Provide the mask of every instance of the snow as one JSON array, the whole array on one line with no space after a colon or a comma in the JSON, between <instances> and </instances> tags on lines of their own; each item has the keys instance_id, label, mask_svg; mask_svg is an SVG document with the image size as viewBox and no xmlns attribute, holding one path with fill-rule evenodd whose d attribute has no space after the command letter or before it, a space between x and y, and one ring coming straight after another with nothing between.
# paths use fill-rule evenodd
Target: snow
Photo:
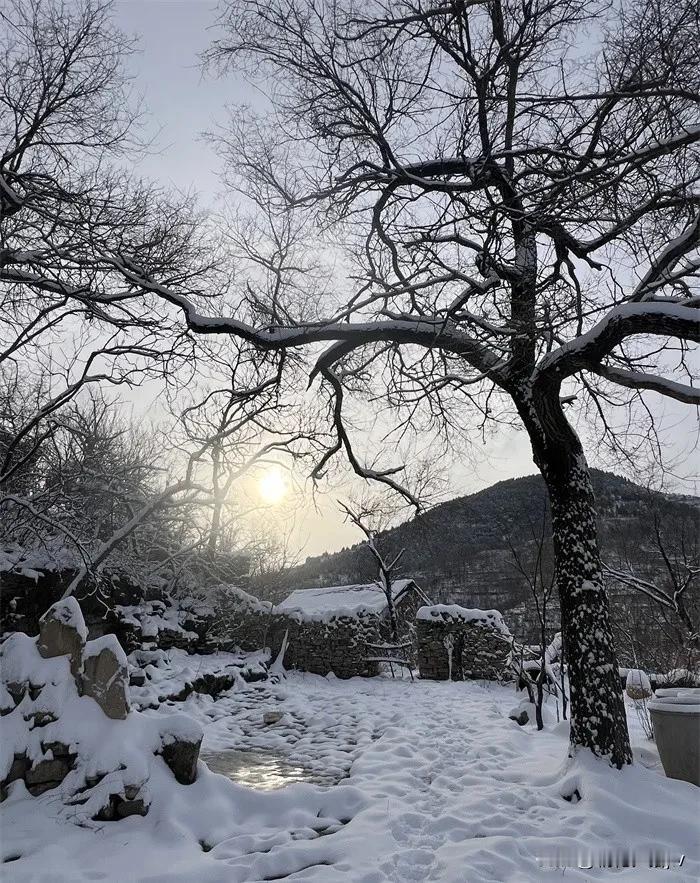
<instances>
[{"instance_id":1,"label":"snow","mask_svg":"<svg viewBox=\"0 0 700 883\"><path fill-rule=\"evenodd\" d=\"M345 779L333 787L296 783L276 791L251 791L201 767L192 786L179 786L162 763L149 770L150 809L148 815L88 828L67 824L51 791L32 800L15 785L3 807L3 856L15 859L2 865L6 881L43 880L50 867L52 883L89 879L183 883L238 883L286 878L331 883L408 883L412 881L541 883L546 879L609 880L611 871L594 866L608 854L630 851L638 865L615 871L615 879L641 881L693 881L700 872L700 852L697 835L698 788L663 776L654 746L644 738L630 702L627 708L637 764L618 772L586 752L567 762L568 723L558 722L552 705L545 706L545 729L539 734L532 723L521 728L507 717L517 698L512 688L488 683L415 681L385 678L341 680L294 672L281 682L241 685L217 700L192 694L180 707L203 726L203 750L242 748L279 751L298 764ZM270 710L284 711L284 717L275 727L264 727L263 713ZM647 867L652 851L669 858L670 869ZM155 724L165 720L165 710L146 712ZM558 860L570 865L553 873L548 868Z\"/></svg>"},{"instance_id":2,"label":"snow","mask_svg":"<svg viewBox=\"0 0 700 883\"><path fill-rule=\"evenodd\" d=\"M370 584L324 587L295 590L283 601L275 607L275 612L296 615L306 620L319 621L328 621L331 617L346 616L353 617L367 613L382 613L388 606L383 590L375 583ZM397 603L406 590L415 583L411 579L392 580L392 599Z\"/></svg>"},{"instance_id":3,"label":"snow","mask_svg":"<svg viewBox=\"0 0 700 883\"><path fill-rule=\"evenodd\" d=\"M205 655L191 655L182 649L172 648L168 650L137 650L129 655L130 671L142 671L147 676L143 686L130 686L130 695L133 705L140 709L157 707L160 703L180 693L198 679L208 675L219 676L232 676L235 681L242 681L244 675L250 673L258 677L265 677L270 654L265 650L249 653L220 651Z\"/></svg>"},{"instance_id":4,"label":"snow","mask_svg":"<svg viewBox=\"0 0 700 883\"><path fill-rule=\"evenodd\" d=\"M115 634L106 634L102 636L87 642L83 651L83 658L98 656L103 650L108 649L113 653L120 665L127 667L127 657Z\"/></svg>"},{"instance_id":5,"label":"snow","mask_svg":"<svg viewBox=\"0 0 700 883\"><path fill-rule=\"evenodd\" d=\"M84 642L87 638L88 633L78 601L75 597L70 596L53 603L41 618L40 623L50 619L54 619L67 626L74 628L78 633Z\"/></svg>"},{"instance_id":6,"label":"snow","mask_svg":"<svg viewBox=\"0 0 700 883\"><path fill-rule=\"evenodd\" d=\"M665 689L657 690L655 696L648 703L649 711L663 711L668 712L700 715L700 688L679 688L677 689Z\"/></svg>"},{"instance_id":7,"label":"snow","mask_svg":"<svg viewBox=\"0 0 700 883\"><path fill-rule=\"evenodd\" d=\"M466 608L453 604L449 605L441 604L419 607L415 619L426 621L435 621L456 620L462 622L470 622L494 629L505 635L510 635L510 632L504 621L501 613L497 610L484 610L477 608Z\"/></svg>"}]
</instances>

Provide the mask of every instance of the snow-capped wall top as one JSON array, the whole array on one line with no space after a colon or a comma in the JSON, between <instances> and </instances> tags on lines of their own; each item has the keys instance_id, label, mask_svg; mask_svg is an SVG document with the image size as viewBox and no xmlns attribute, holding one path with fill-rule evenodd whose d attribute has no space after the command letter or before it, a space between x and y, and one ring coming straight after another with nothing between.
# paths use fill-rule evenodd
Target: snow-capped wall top
<instances>
[{"instance_id":1,"label":"snow-capped wall top","mask_svg":"<svg viewBox=\"0 0 700 883\"><path fill-rule=\"evenodd\" d=\"M217 596L225 599L236 605L244 608L249 612L266 613L270 613L273 605L269 601L261 600L237 586L229 584L222 584L216 588Z\"/></svg>"},{"instance_id":2,"label":"snow-capped wall top","mask_svg":"<svg viewBox=\"0 0 700 883\"><path fill-rule=\"evenodd\" d=\"M313 588L293 591L287 598L275 607L275 612L296 615L309 620L324 620L336 616L347 616L354 617L364 613L373 613L380 614L387 609L387 600L383 591L377 583ZM392 582L392 596L395 604L399 601L403 595L413 587L418 588L412 579L401 579Z\"/></svg>"},{"instance_id":3,"label":"snow-capped wall top","mask_svg":"<svg viewBox=\"0 0 700 883\"><path fill-rule=\"evenodd\" d=\"M50 606L39 621L42 622L52 619L62 623L75 629L84 642L87 638L87 629L84 620L83 615L77 600L74 596L70 596L61 599Z\"/></svg>"},{"instance_id":4,"label":"snow-capped wall top","mask_svg":"<svg viewBox=\"0 0 700 883\"><path fill-rule=\"evenodd\" d=\"M464 622L471 622L484 627L489 627L505 635L510 635L510 632L504 621L501 613L497 610L484 610L476 608L465 608L458 605L450 605L438 604L419 608L416 615L417 620L432 621L438 620L442 621L453 620Z\"/></svg>"}]
</instances>

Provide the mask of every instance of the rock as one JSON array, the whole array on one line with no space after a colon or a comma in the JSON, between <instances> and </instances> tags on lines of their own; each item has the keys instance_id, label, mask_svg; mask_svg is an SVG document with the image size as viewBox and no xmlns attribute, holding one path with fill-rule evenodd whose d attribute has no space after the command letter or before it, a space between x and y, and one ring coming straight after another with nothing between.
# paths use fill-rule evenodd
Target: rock
<instances>
[{"instance_id":1,"label":"rock","mask_svg":"<svg viewBox=\"0 0 700 883\"><path fill-rule=\"evenodd\" d=\"M42 727L54 722L58 719L53 712L44 710L37 710L24 715L24 719L28 722L31 722L31 728Z\"/></svg>"},{"instance_id":2,"label":"rock","mask_svg":"<svg viewBox=\"0 0 700 883\"><path fill-rule=\"evenodd\" d=\"M528 711L524 708L520 709L514 709L509 715L509 719L515 721L518 725L522 726L526 725L529 721L529 716Z\"/></svg>"},{"instance_id":3,"label":"rock","mask_svg":"<svg viewBox=\"0 0 700 883\"><path fill-rule=\"evenodd\" d=\"M25 754L14 754L13 761L7 775L1 784L3 790L11 783L19 779L23 779L29 766L28 760Z\"/></svg>"},{"instance_id":4,"label":"rock","mask_svg":"<svg viewBox=\"0 0 700 883\"><path fill-rule=\"evenodd\" d=\"M69 746L62 742L58 741L42 742L41 744L42 750L46 755L50 750L54 758L76 757L75 753L71 752Z\"/></svg>"},{"instance_id":5,"label":"rock","mask_svg":"<svg viewBox=\"0 0 700 883\"><path fill-rule=\"evenodd\" d=\"M48 783L52 783L49 787L53 787L63 781L70 770L70 764L64 759L47 759L40 761L30 769L26 770L24 778L28 788L32 786L40 786Z\"/></svg>"},{"instance_id":6,"label":"rock","mask_svg":"<svg viewBox=\"0 0 700 883\"><path fill-rule=\"evenodd\" d=\"M55 602L39 620L40 631L37 648L42 658L50 658L66 655L70 656L70 667L73 675L77 676L80 672L82 651L87 637L87 629L77 600L72 596Z\"/></svg>"},{"instance_id":7,"label":"rock","mask_svg":"<svg viewBox=\"0 0 700 883\"><path fill-rule=\"evenodd\" d=\"M137 815L144 816L148 813L149 805L143 797L129 799L125 799L119 794L110 794L106 802L101 808L93 817L94 820L105 821L112 821L122 819L132 815Z\"/></svg>"},{"instance_id":8,"label":"rock","mask_svg":"<svg viewBox=\"0 0 700 883\"><path fill-rule=\"evenodd\" d=\"M265 726L273 725L279 722L284 716L284 712L280 711L269 711L263 713L263 722Z\"/></svg>"},{"instance_id":9,"label":"rock","mask_svg":"<svg viewBox=\"0 0 700 883\"><path fill-rule=\"evenodd\" d=\"M165 720L161 732L162 745L158 752L173 773L177 781L181 784L191 784L196 780L199 752L203 736L202 728L190 718L184 715L172 715Z\"/></svg>"},{"instance_id":10,"label":"rock","mask_svg":"<svg viewBox=\"0 0 700 883\"><path fill-rule=\"evenodd\" d=\"M81 678L81 693L96 700L106 715L112 719L125 719L130 709L128 690L128 668L125 654L114 635L105 635L85 644L83 671Z\"/></svg>"},{"instance_id":11,"label":"rock","mask_svg":"<svg viewBox=\"0 0 700 883\"><path fill-rule=\"evenodd\" d=\"M192 784L196 779L197 764L201 742L201 737L197 742L183 741L174 741L163 746L161 752L163 759L173 773L178 782L185 785Z\"/></svg>"},{"instance_id":12,"label":"rock","mask_svg":"<svg viewBox=\"0 0 700 883\"><path fill-rule=\"evenodd\" d=\"M145 816L148 811L148 806L143 798L136 798L138 799L122 800L116 803L116 816L119 818L125 818L132 815L136 815Z\"/></svg>"},{"instance_id":13,"label":"rock","mask_svg":"<svg viewBox=\"0 0 700 883\"><path fill-rule=\"evenodd\" d=\"M141 687L145 685L146 679L146 674L142 671L135 671L130 674L129 678L129 682L130 686Z\"/></svg>"}]
</instances>

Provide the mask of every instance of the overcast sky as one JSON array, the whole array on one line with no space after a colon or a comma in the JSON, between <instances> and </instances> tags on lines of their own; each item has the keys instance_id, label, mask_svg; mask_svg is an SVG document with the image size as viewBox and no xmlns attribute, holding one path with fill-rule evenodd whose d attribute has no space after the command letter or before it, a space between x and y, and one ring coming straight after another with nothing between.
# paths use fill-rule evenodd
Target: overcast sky
<instances>
[{"instance_id":1,"label":"overcast sky","mask_svg":"<svg viewBox=\"0 0 700 883\"><path fill-rule=\"evenodd\" d=\"M245 84L233 78L219 79L203 76L198 65L198 55L213 39L216 5L208 0L117 0L115 7L116 23L128 34L138 36L140 51L130 62L137 90L143 94L148 111L147 126L156 139L153 152L139 163L138 173L184 191L196 191L202 206L213 205L217 197L219 160L212 148L202 140L201 133L214 127L222 118L224 104L250 101ZM458 462L450 465L450 497L473 492L502 479L534 472L529 445L523 432L509 431L500 434L480 451L477 465L461 466ZM649 402L662 419L666 441L676 455L683 455L677 469L676 488L687 493L697 493L697 484L692 477L697 474L698 456L693 446L697 432L697 415L688 408L650 395ZM329 496L318 514L309 506L298 521L297 543L304 546L304 555L328 551L359 541L358 531L344 524L335 504L337 492ZM598 466L595 451L588 451L590 463Z\"/></svg>"}]
</instances>

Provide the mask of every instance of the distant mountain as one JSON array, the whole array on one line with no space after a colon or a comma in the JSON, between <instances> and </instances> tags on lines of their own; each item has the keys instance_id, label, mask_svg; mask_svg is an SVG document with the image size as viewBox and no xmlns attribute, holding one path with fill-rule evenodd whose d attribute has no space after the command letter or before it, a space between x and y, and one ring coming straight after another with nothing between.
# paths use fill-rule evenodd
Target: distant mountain
<instances>
[{"instance_id":1,"label":"distant mountain","mask_svg":"<svg viewBox=\"0 0 700 883\"><path fill-rule=\"evenodd\" d=\"M404 549L400 576L411 576L434 601L505 610L517 606L528 594L526 578L517 569L513 548L526 569L533 567L536 544L532 537L540 534L544 512L547 532L550 536L545 487L540 475L533 475L503 481L477 493L453 499L378 536L377 543L388 555ZM593 470L592 475L599 516L599 534L603 555L611 561L624 556L649 574L658 566L658 553L654 549L650 529L654 509L662 513L664 524L674 524L685 518L700 525L700 498L668 495L650 491L614 474ZM277 582L278 589L268 589L266 593L273 601L298 588L369 581L377 577L371 556L362 543L335 553L308 558L304 564L286 571ZM546 556L545 567L551 567L551 556Z\"/></svg>"}]
</instances>

